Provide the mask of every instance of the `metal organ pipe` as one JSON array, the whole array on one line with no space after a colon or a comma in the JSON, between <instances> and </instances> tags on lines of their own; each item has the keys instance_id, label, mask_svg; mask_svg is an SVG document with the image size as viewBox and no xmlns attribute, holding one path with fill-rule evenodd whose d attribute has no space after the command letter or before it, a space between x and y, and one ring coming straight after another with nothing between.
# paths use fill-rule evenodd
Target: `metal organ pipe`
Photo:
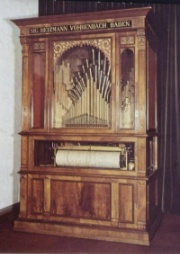
<instances>
[{"instance_id":1,"label":"metal organ pipe","mask_svg":"<svg viewBox=\"0 0 180 254\"><path fill-rule=\"evenodd\" d=\"M94 127L102 126L106 127L110 125L110 102L111 90L110 71L111 69L106 58L100 51L96 49L92 49L92 55L90 59L85 59L85 64L81 64L81 70L74 74L74 76L71 80L71 84L68 86L68 81L70 84L70 64L62 62L61 66L56 66L55 71L55 100L61 104L65 111L62 120L62 125L72 127L81 126ZM71 102L66 105L67 99L68 97Z\"/></svg>"}]
</instances>

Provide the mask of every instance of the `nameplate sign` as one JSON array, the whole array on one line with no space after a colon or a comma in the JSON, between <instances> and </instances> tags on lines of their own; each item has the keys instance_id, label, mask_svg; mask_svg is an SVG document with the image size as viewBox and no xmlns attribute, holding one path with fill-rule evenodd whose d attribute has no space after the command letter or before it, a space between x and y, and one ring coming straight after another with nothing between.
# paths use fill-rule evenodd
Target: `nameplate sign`
<instances>
[{"instance_id":1,"label":"nameplate sign","mask_svg":"<svg viewBox=\"0 0 180 254\"><path fill-rule=\"evenodd\" d=\"M32 34L52 33L58 33L71 32L84 31L93 30L112 29L116 29L126 27L131 27L132 25L132 21L130 20L126 20L122 21L123 20L119 21L106 22L88 23L82 24L68 25L50 26L37 27L29 28L29 33Z\"/></svg>"}]
</instances>

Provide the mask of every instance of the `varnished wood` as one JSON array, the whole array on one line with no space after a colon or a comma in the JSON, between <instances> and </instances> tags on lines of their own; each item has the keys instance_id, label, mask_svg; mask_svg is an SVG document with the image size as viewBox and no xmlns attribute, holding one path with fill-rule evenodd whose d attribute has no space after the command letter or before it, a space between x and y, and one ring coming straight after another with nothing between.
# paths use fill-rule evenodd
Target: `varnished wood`
<instances>
[{"instance_id":1,"label":"varnished wood","mask_svg":"<svg viewBox=\"0 0 180 254\"><path fill-rule=\"evenodd\" d=\"M49 16L43 16L35 18L17 19L12 21L15 23L19 26L34 25L43 24L51 24L60 23L64 24L65 22L70 21L74 24L74 22L78 21L88 21L93 20L95 21L99 19L101 20L109 18L109 19L113 18L117 18L122 17L120 18L130 17L134 18L132 17L138 18L136 25L138 26L139 21L144 19L144 18L151 9L151 7L146 7L142 8L138 8L119 10L113 10L94 12L79 13L73 14L65 14ZM141 23L142 25L142 20Z\"/></svg>"},{"instance_id":2,"label":"varnished wood","mask_svg":"<svg viewBox=\"0 0 180 254\"><path fill-rule=\"evenodd\" d=\"M22 143L21 148L22 156L20 173L21 177L20 204L20 214L14 225L14 229L20 231L69 236L137 244L148 245L159 225L161 215L158 191L159 175L157 149L157 138L158 134L156 114L157 110L157 71L156 60L157 40L148 18L150 8L133 9L80 14L62 15L47 17L31 18L13 21L20 29L20 39L23 47L22 56L23 61L22 116ZM90 124L86 120L84 125L77 124L58 127L54 126L55 102L55 82L54 77L58 80L60 73L54 74L55 68L61 56L73 48L85 46L87 52L90 47L97 49L96 53L103 52L102 56L106 56L111 68L111 98L108 102L111 114L105 117L106 120L110 118L110 125ZM120 168L112 168L77 166L57 166L54 162L57 148L63 146L70 151L72 147L77 146L77 153L82 146L88 151L87 147L98 147L98 151L111 150L109 147L117 148L123 145L129 149L123 159L127 162L128 166ZM130 74L133 81L133 114L129 115L130 123L120 116L125 114L122 110L123 106L122 99L125 93L129 93L129 82L122 81L122 76L130 80ZM111 27L96 29L85 29L90 24L111 23ZM86 25L84 29L78 29L74 31L68 31L66 27L75 25ZM129 22L130 26L118 27L117 22ZM74 60L79 49L71 56L70 63L75 67ZM56 52L54 45L58 45L64 49ZM96 110L106 103L93 106ZM52 31L53 27L60 27L60 31ZM59 87L59 91L66 95L66 91ZM131 168L128 156L132 156ZM91 100L90 112L94 111ZM69 70L62 72L68 76ZM87 107L84 99L82 107ZM103 58L104 66L107 59ZM106 110L102 109L103 116ZM97 97L93 102L98 102ZM100 66L93 63L95 67ZM60 116L60 121L64 117ZM126 59L129 53L130 57ZM62 108L59 112L63 112ZM122 124L124 120L126 124Z\"/></svg>"}]
</instances>

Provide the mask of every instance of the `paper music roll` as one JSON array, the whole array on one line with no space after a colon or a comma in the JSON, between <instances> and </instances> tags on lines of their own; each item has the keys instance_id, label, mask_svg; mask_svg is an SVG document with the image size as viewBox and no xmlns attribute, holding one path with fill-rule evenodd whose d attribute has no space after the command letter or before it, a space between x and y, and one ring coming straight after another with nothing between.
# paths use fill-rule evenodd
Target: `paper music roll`
<instances>
[{"instance_id":1,"label":"paper music roll","mask_svg":"<svg viewBox=\"0 0 180 254\"><path fill-rule=\"evenodd\" d=\"M58 150L56 154L55 161L57 166L61 166L80 167L86 167L105 168L120 168L120 152L108 151L85 151L79 150L81 151L69 150Z\"/></svg>"}]
</instances>

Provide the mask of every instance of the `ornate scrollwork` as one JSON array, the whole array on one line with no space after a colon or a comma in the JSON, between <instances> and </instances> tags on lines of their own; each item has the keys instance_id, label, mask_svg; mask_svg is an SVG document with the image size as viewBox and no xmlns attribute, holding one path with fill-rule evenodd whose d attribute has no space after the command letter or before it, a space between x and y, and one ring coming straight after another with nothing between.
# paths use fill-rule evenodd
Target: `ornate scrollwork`
<instances>
[{"instance_id":1,"label":"ornate scrollwork","mask_svg":"<svg viewBox=\"0 0 180 254\"><path fill-rule=\"evenodd\" d=\"M111 39L109 38L105 38L101 39L95 39L83 40L67 41L55 42L54 45L54 63L55 65L60 55L69 49L75 46L79 46L86 45L93 46L103 51L109 62L111 65Z\"/></svg>"}]
</instances>

